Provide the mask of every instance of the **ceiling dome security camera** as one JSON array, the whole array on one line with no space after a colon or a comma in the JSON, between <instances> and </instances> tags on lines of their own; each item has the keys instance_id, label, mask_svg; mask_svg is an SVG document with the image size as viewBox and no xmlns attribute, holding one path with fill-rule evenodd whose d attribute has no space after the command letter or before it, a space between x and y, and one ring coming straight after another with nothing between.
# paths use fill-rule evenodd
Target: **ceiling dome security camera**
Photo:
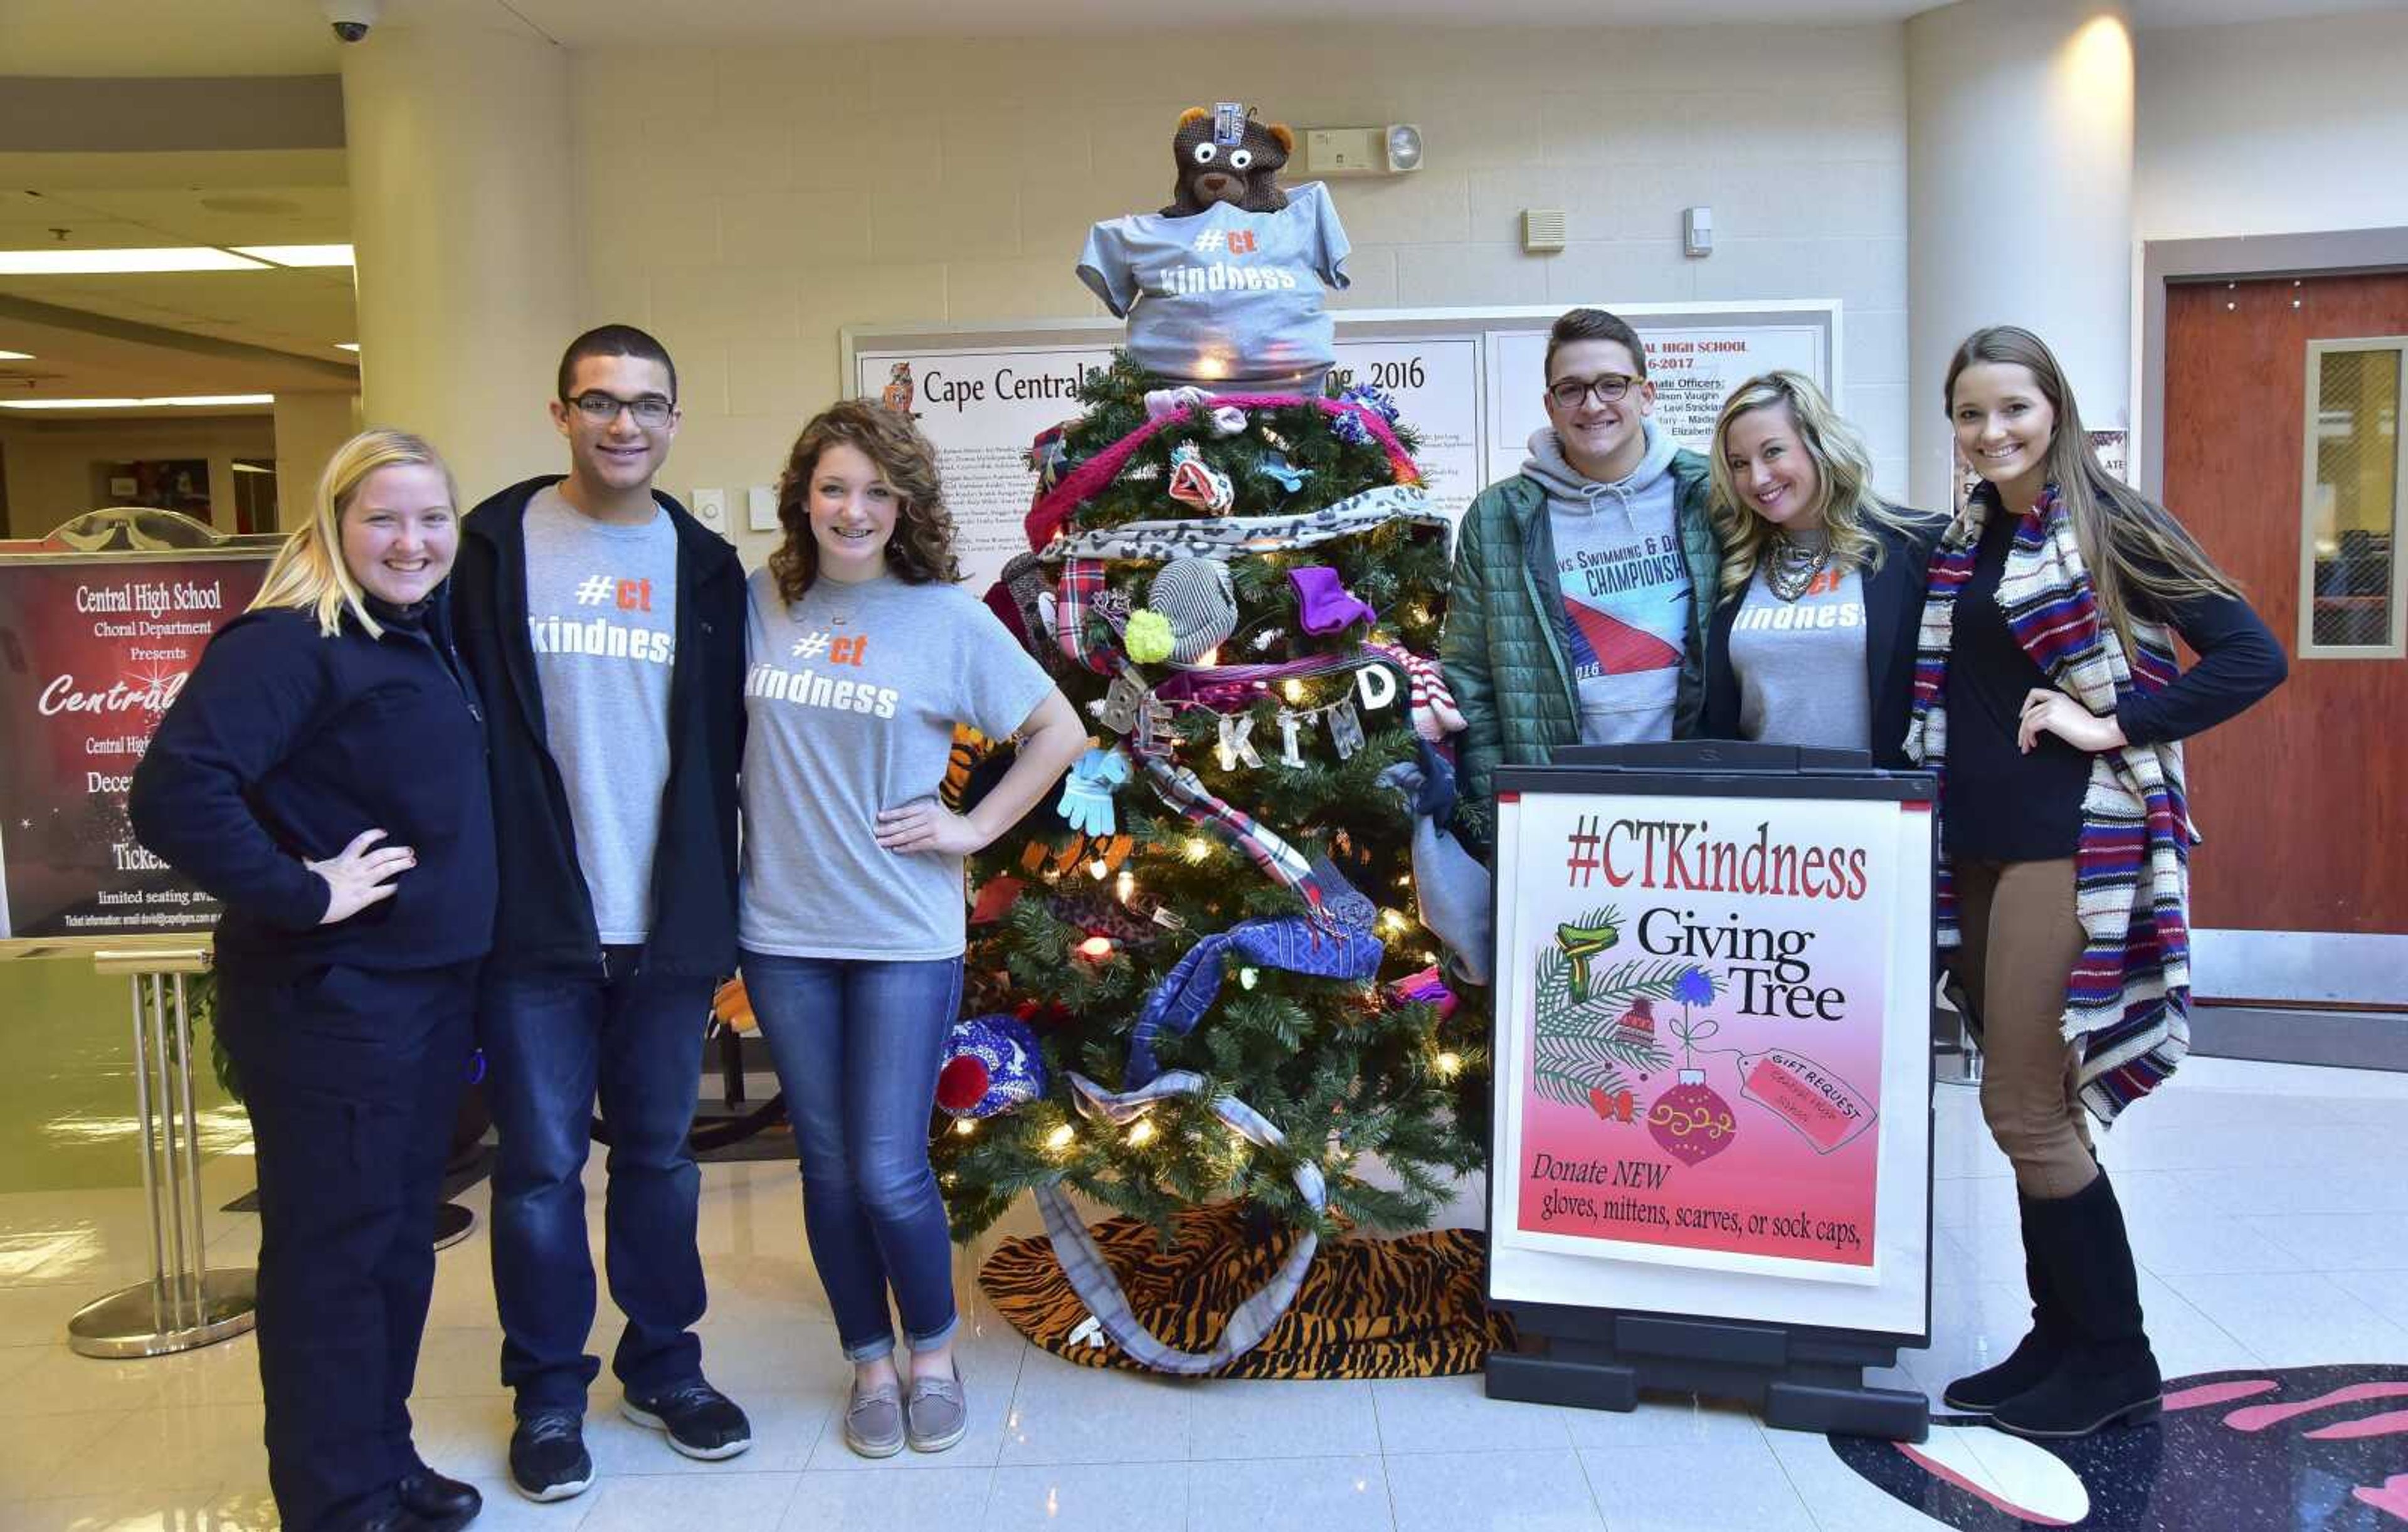
<instances>
[{"instance_id":1,"label":"ceiling dome security camera","mask_svg":"<svg viewBox=\"0 0 2408 1532\"><path fill-rule=\"evenodd\" d=\"M380 0L321 0L320 7L337 39L346 44L353 44L364 40L380 16Z\"/></svg>"}]
</instances>

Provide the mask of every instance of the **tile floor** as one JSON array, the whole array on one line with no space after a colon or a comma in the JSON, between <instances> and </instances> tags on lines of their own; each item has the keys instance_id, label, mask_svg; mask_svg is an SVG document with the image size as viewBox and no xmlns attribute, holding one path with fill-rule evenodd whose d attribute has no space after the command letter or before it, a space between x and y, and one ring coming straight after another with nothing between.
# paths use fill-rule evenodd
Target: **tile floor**
<instances>
[{"instance_id":1,"label":"tile floor","mask_svg":"<svg viewBox=\"0 0 2408 1532\"><path fill-rule=\"evenodd\" d=\"M2081 1483L2057 1457L1983 1430L1938 1429L1924 1463L1990 1489L1938 1521L1880 1491L1827 1439L1763 1429L1742 1410L1711 1401L1656 1396L1628 1416L1488 1401L1477 1378L1369 1382L1179 1382L1071 1367L1026 1345L963 1284L970 1314L962 1361L975 1419L955 1452L867 1463L848 1454L830 1418L844 1371L804 1251L796 1181L788 1167L759 1163L706 1167L701 1234L714 1295L703 1334L710 1374L752 1411L756 1447L727 1464L693 1464L616 1417L608 1383L597 1384L588 1437L601 1477L585 1496L548 1507L520 1500L503 1479L509 1403L499 1388L483 1230L443 1254L414 1411L424 1455L485 1488L483 1528L597 1532L920 1527L1354 1532L1744 1527L1758 1532L2030 1525L1992 1510L2001 1496L2092 1526L2408 1526L2408 1432L2400 1422L2358 1448L2399 1458L2395 1486L2358 1473L2373 1498L2313 1473L2274 1476L2270 1493L2183 1512L2170 1438L2153 1511L2149 1484ZM2200 1060L2112 1135L2105 1153L2133 1224L2151 1329L2168 1373L2380 1363L2408 1369L2408 1076ZM64 1349L64 1322L86 1299L143 1275L149 1254L137 1192L87 1191L0 1195L0 1527L11 1532L251 1532L276 1525L265 1486L256 1364L248 1339L151 1362L91 1362ZM1889 1380L1931 1390L2013 1345L2024 1323L2012 1184L1968 1090L1942 1088L1937 1160L1935 1338ZM221 1214L211 1227L217 1262L237 1266L256 1249L255 1220ZM249 1163L234 1154L210 1162L212 1208L246 1189ZM2214 1470L2187 1462L2184 1484L2214 1488Z\"/></svg>"}]
</instances>

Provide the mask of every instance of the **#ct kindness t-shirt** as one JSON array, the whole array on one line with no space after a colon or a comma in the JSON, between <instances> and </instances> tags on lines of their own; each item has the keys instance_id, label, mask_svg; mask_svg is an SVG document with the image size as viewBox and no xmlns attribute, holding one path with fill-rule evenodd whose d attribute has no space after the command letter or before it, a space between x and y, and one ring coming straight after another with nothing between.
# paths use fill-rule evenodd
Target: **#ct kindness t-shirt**
<instances>
[{"instance_id":1,"label":"#ct kindness t-shirt","mask_svg":"<svg viewBox=\"0 0 2408 1532\"><path fill-rule=\"evenodd\" d=\"M966 950L963 860L929 852L896 852L876 844L877 813L936 796L946 772L956 722L998 739L1016 732L1054 687L1051 679L982 603L951 584L907 584L889 576L854 585L819 579L794 604L783 600L767 568L748 581L747 740L742 782L744 826L739 941L746 950L777 956L924 961L957 956Z\"/></svg>"},{"instance_id":2,"label":"#ct kindness t-shirt","mask_svg":"<svg viewBox=\"0 0 2408 1532\"><path fill-rule=\"evenodd\" d=\"M1297 386L1325 373L1333 362L1334 326L1322 303L1322 284L1344 289L1350 247L1325 186L1315 181L1288 190L1288 206L1277 212L1253 213L1223 202L1191 216L1129 215L1093 225L1077 273L1116 316L1127 319L1127 349L1140 365L1164 377L1198 382Z\"/></svg>"}]
</instances>

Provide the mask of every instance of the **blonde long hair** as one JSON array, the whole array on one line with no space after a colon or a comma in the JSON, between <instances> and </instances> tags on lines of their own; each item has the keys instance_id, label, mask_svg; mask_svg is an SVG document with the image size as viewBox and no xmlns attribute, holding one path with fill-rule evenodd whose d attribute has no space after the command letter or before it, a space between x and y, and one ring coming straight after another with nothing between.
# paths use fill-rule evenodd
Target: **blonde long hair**
<instances>
[{"instance_id":1,"label":"blonde long hair","mask_svg":"<svg viewBox=\"0 0 2408 1532\"><path fill-rule=\"evenodd\" d=\"M2056 416L2043 464L2044 475L2068 512L2100 614L2129 650L2131 601L2136 594L2162 612L2200 595L2240 595L2237 586L2180 527L2170 512L2113 478L2099 464L2071 388L2053 352L2035 334L2016 326L1998 324L1974 331L1958 348L1944 376L1943 407L1954 427L1954 390L1966 368L1983 364L2021 365L2028 370Z\"/></svg>"},{"instance_id":2,"label":"blonde long hair","mask_svg":"<svg viewBox=\"0 0 2408 1532\"><path fill-rule=\"evenodd\" d=\"M1745 507L1727 462L1727 434L1740 416L1762 409L1786 406L1801 447L1816 467L1820 487L1817 509L1828 533L1831 565L1836 568L1878 569L1885 551L1878 529L1908 530L1921 518L1885 505L1871 492L1872 463L1862 437L1839 413L1810 377L1784 368L1755 377L1739 384L1726 399L1714 426L1710 462L1711 480L1710 518L1723 546L1719 593L1726 598L1746 588L1775 533L1769 523Z\"/></svg>"},{"instance_id":3,"label":"blonde long hair","mask_svg":"<svg viewBox=\"0 0 2408 1532\"><path fill-rule=\"evenodd\" d=\"M366 593L341 556L340 518L366 480L382 467L426 465L441 471L454 510L459 503L458 486L445 462L423 437L392 429L371 429L351 437L333 453L318 481L311 518L294 530L276 557L250 609L290 608L314 611L322 637L334 637L346 612L372 637L380 637L383 630L366 607Z\"/></svg>"}]
</instances>

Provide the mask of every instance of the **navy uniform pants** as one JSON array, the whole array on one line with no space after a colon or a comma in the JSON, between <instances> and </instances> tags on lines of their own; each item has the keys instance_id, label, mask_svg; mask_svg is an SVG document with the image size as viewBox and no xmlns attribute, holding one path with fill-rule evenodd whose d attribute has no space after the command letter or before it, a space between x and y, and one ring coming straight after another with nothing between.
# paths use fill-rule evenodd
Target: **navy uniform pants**
<instances>
[{"instance_id":1,"label":"navy uniform pants","mask_svg":"<svg viewBox=\"0 0 2408 1532\"><path fill-rule=\"evenodd\" d=\"M434 1278L432 1221L469 1052L478 964L408 971L322 966L284 975L246 971L238 961L222 968L217 1026L234 1063L252 1126L262 1234L258 1268L257 1334L271 1488L289 1532L319 1532L354 1525L392 1503L397 1480L416 1466L408 1407Z\"/></svg>"}]
</instances>

